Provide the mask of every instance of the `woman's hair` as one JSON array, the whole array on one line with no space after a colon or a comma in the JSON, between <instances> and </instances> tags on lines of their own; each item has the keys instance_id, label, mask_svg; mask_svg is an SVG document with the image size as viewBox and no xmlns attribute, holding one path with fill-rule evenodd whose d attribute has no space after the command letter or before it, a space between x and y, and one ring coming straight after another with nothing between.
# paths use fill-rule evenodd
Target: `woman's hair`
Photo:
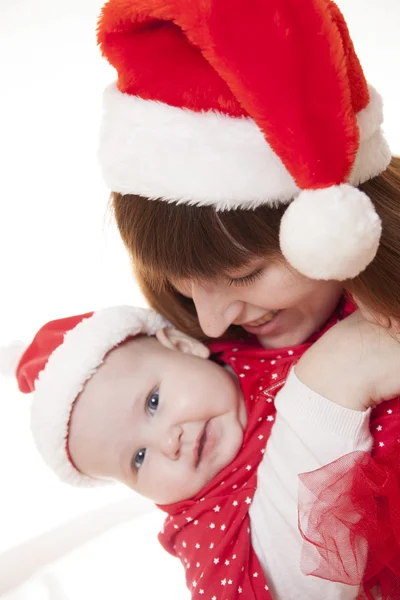
<instances>
[{"instance_id":1,"label":"woman's hair","mask_svg":"<svg viewBox=\"0 0 400 600\"><path fill-rule=\"evenodd\" d=\"M253 210L238 209L233 211L218 212L212 207L200 207L149 199L134 195L111 194L111 201L119 232L132 260L134 271L143 292L150 305L164 316L179 329L199 339L205 339L198 322L194 303L177 292L171 282L189 278L209 279L243 266L253 258L261 256L272 259L282 258L279 246L280 220L287 207L280 205L276 207L261 206ZM382 221L383 231L377 256L364 272L354 279L343 282L344 289L355 296L368 307L393 317L400 317L400 158L393 158L387 170L377 177L361 185L360 189L370 197ZM237 328L231 327L228 334L237 334Z\"/></svg>"}]
</instances>

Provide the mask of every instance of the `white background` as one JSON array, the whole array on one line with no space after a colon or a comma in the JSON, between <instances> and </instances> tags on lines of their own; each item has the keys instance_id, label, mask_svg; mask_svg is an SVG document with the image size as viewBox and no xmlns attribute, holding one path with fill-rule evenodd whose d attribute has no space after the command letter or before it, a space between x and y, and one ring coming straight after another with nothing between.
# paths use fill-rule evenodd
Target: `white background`
<instances>
[{"instance_id":1,"label":"white background","mask_svg":"<svg viewBox=\"0 0 400 600\"><path fill-rule=\"evenodd\" d=\"M0 0L0 267L1 271L0 320L0 345L15 339L29 340L42 324L51 319L120 303L144 304L131 276L129 263L107 208L108 193L102 183L96 161L97 133L100 119L102 89L113 77L112 69L101 59L95 43L96 18L102 3L98 0ZM61 485L40 463L29 435L29 399L17 393L13 382L0 382L0 553L42 534L76 516L113 501L136 503L136 498L129 492L117 487L105 491L85 492ZM385 98L385 130L394 153L400 153L400 85L398 79L400 60L400 0L339 0L367 76ZM0 595L2 580L4 573L0 573Z\"/></svg>"}]
</instances>

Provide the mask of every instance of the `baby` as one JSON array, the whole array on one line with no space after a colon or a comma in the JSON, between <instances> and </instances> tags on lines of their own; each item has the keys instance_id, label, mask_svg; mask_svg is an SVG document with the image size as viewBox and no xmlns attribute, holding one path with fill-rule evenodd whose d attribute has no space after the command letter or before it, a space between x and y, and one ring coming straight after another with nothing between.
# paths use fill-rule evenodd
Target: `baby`
<instances>
[{"instance_id":1,"label":"baby","mask_svg":"<svg viewBox=\"0 0 400 600\"><path fill-rule=\"evenodd\" d=\"M376 372L380 357L387 374L395 372L400 354L397 343L387 334L367 357L365 370L354 345L362 343L360 328L367 327L365 336L375 329L353 315L331 331L354 358L348 369L354 380L367 380L372 394L364 387L359 396L344 395L348 383L345 373L329 400L313 392L312 361L319 360L321 369L333 361L329 355L324 366L324 342L314 343L312 351L321 343L322 357L305 354L296 367L310 387L299 381L292 367L304 352L305 345L277 352L255 349L243 342L234 347L231 342L222 342L213 361L207 347L170 326L151 310L117 307L45 324L23 355L16 372L21 392L35 392L32 407L32 431L41 456L63 481L78 485L90 485L109 480L117 480L156 502L169 514L159 540L168 551L181 558L192 597L236 598L241 592L245 598L356 598L358 587L303 575L299 569L302 541L298 532L297 511L298 473L312 471L354 450L369 451L371 447L368 404L377 397L393 397L399 390L396 377L389 381L381 374L386 386L381 395L377 383L373 387L370 373ZM292 386L302 387L304 401L292 403ZM320 394L321 378L315 375L315 388Z\"/></svg>"},{"instance_id":2,"label":"baby","mask_svg":"<svg viewBox=\"0 0 400 600\"><path fill-rule=\"evenodd\" d=\"M210 353L203 344L172 328L164 327L155 331L153 336L142 336L127 341L108 354L99 370L86 384L73 410L70 427L69 449L72 460L79 471L95 477L119 480L144 496L160 504L169 504L195 496L202 489L238 454L247 422L247 416L238 380L214 362L207 359Z\"/></svg>"}]
</instances>

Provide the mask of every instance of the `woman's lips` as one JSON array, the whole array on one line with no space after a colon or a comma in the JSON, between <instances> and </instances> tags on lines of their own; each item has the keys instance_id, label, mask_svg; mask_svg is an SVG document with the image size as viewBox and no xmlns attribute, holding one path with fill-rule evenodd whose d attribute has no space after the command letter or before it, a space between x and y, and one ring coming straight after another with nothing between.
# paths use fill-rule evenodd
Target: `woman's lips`
<instances>
[{"instance_id":1,"label":"woman's lips","mask_svg":"<svg viewBox=\"0 0 400 600\"><path fill-rule=\"evenodd\" d=\"M270 311L263 316L259 319L254 321L245 323L241 325L244 330L251 334L259 336L271 334L276 332L283 323L281 317L285 311L279 310L277 311Z\"/></svg>"},{"instance_id":2,"label":"woman's lips","mask_svg":"<svg viewBox=\"0 0 400 600\"><path fill-rule=\"evenodd\" d=\"M242 327L257 327L263 325L268 322L269 322L276 316L279 311L280 310L270 310L261 317L259 319L242 324Z\"/></svg>"}]
</instances>

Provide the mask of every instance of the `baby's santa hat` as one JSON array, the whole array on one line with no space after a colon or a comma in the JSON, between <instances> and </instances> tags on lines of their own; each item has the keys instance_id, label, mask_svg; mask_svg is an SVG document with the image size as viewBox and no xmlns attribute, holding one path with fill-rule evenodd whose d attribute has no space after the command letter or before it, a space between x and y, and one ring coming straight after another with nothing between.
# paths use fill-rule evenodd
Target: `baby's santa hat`
<instances>
[{"instance_id":1,"label":"baby's santa hat","mask_svg":"<svg viewBox=\"0 0 400 600\"><path fill-rule=\"evenodd\" d=\"M251 209L261 205L290 204L281 221L280 244L284 256L297 270L312 278L342 280L357 276L373 260L379 245L381 222L370 199L355 187L383 172L391 160L390 151L382 133L382 102L376 91L367 84L341 12L332 0L210 0L203 2L188 0L110 0L103 8L98 27L98 40L103 54L118 72L118 80L105 91L103 121L99 155L106 183L115 192L201 206L212 205L218 210Z\"/></svg>"},{"instance_id":2,"label":"baby's santa hat","mask_svg":"<svg viewBox=\"0 0 400 600\"><path fill-rule=\"evenodd\" d=\"M140 334L153 335L168 324L161 316L150 310L125 306L118 306L49 322L40 329L29 346L18 360L14 352L14 344L9 350L15 356L17 366L14 370L20 391L24 393L33 393L31 416L31 427L35 443L43 459L62 481L73 485L90 487L105 481L87 476L78 471L72 462L68 449L69 424L74 403L86 383L94 374L103 361L108 352L126 340ZM5 374L10 371L9 353L2 350L0 370Z\"/></svg>"}]
</instances>

